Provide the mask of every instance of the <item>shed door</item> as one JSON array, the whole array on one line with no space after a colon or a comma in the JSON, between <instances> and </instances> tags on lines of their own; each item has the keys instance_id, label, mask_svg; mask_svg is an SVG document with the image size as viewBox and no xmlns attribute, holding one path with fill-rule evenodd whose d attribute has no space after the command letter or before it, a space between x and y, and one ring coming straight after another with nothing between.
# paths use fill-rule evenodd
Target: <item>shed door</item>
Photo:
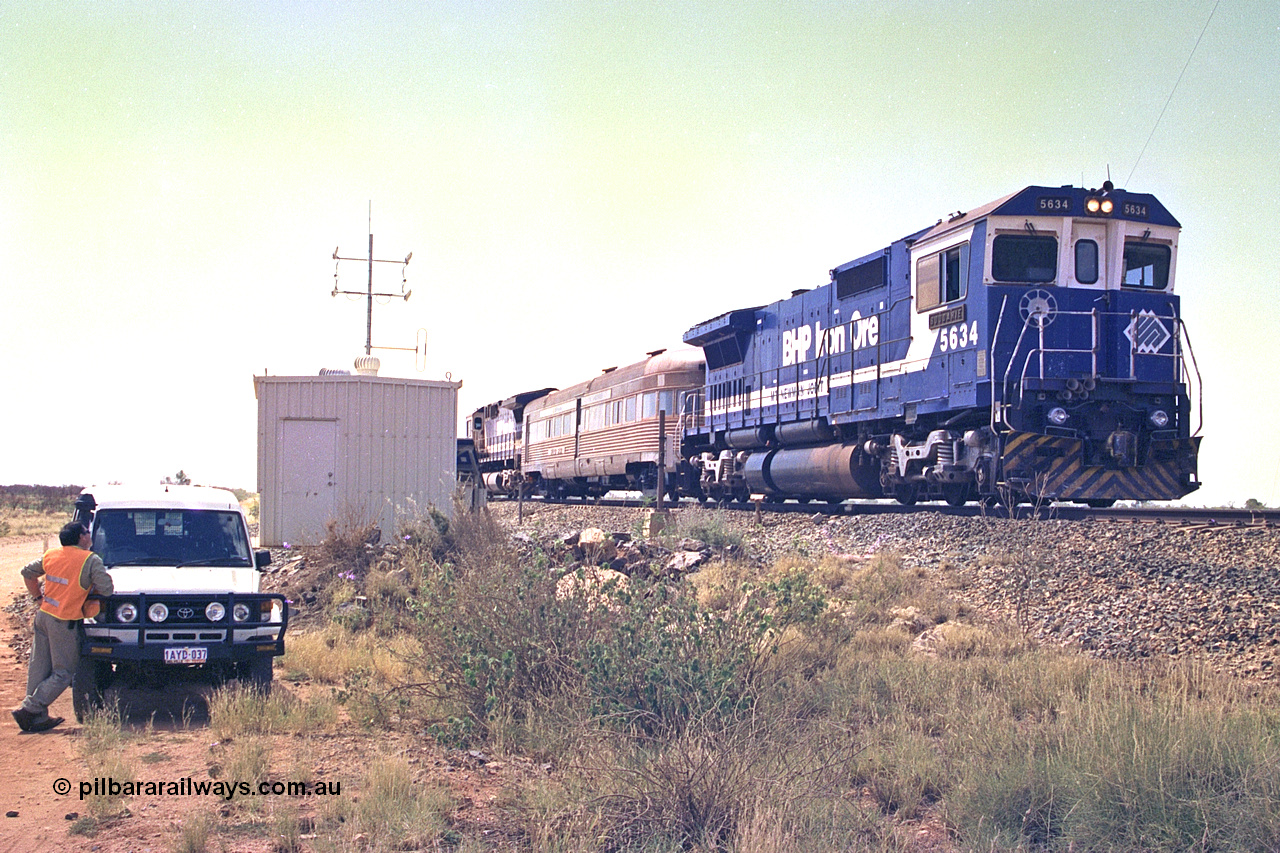
<instances>
[{"instance_id":1,"label":"shed door","mask_svg":"<svg viewBox=\"0 0 1280 853\"><path fill-rule=\"evenodd\" d=\"M283 420L282 426L279 479L282 497L282 537L285 542L315 544L323 538L325 525L335 514L335 487L337 422L333 420Z\"/></svg>"}]
</instances>

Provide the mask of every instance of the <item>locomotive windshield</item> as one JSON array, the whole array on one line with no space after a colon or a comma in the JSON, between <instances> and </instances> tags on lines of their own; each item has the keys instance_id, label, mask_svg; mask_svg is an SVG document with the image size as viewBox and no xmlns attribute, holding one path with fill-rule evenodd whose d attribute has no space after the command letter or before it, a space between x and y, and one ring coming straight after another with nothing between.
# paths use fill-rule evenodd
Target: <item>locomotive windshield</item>
<instances>
[{"instance_id":1,"label":"locomotive windshield","mask_svg":"<svg viewBox=\"0 0 1280 853\"><path fill-rule=\"evenodd\" d=\"M247 567L253 565L249 543L238 513L226 511L177 509L136 510L104 510L97 511L93 524L93 551L100 556L107 567L135 565Z\"/></svg>"},{"instance_id":2,"label":"locomotive windshield","mask_svg":"<svg viewBox=\"0 0 1280 853\"><path fill-rule=\"evenodd\" d=\"M1171 254L1171 249L1167 246L1136 242L1125 242L1124 261L1125 268L1123 280L1123 286L1157 290L1167 289Z\"/></svg>"},{"instance_id":3,"label":"locomotive windshield","mask_svg":"<svg viewBox=\"0 0 1280 853\"><path fill-rule=\"evenodd\" d=\"M1005 234L994 237L992 251L992 275L997 281L1033 283L1050 282L1056 279L1058 244L1056 237L1044 235Z\"/></svg>"}]
</instances>

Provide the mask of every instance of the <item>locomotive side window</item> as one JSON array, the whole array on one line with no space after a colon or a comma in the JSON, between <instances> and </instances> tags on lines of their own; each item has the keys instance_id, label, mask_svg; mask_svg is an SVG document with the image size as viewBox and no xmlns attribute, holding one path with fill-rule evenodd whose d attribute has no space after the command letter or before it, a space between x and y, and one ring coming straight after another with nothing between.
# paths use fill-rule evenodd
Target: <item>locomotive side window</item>
<instances>
[{"instance_id":1,"label":"locomotive side window","mask_svg":"<svg viewBox=\"0 0 1280 853\"><path fill-rule=\"evenodd\" d=\"M944 303L963 299L967 290L967 278L968 244L964 244L947 250L942 256L942 296Z\"/></svg>"},{"instance_id":2,"label":"locomotive side window","mask_svg":"<svg viewBox=\"0 0 1280 853\"><path fill-rule=\"evenodd\" d=\"M917 311L923 312L944 303L963 299L967 291L967 274L969 247L966 243L941 252L924 257L917 262L916 283Z\"/></svg>"},{"instance_id":3,"label":"locomotive side window","mask_svg":"<svg viewBox=\"0 0 1280 853\"><path fill-rule=\"evenodd\" d=\"M922 312L938 306L941 302L939 260L938 255L930 255L919 260L916 269L916 289L917 311Z\"/></svg>"},{"instance_id":4,"label":"locomotive side window","mask_svg":"<svg viewBox=\"0 0 1280 853\"><path fill-rule=\"evenodd\" d=\"M1123 286L1159 290L1167 289L1172 250L1167 246L1136 242L1126 242L1124 252L1124 265Z\"/></svg>"},{"instance_id":5,"label":"locomotive side window","mask_svg":"<svg viewBox=\"0 0 1280 853\"><path fill-rule=\"evenodd\" d=\"M992 251L992 276L996 281L1027 283L1052 283L1056 278L1056 272L1058 245L1056 237L1050 236L1015 234L1005 234L994 237Z\"/></svg>"},{"instance_id":6,"label":"locomotive side window","mask_svg":"<svg viewBox=\"0 0 1280 853\"><path fill-rule=\"evenodd\" d=\"M1082 284L1093 284L1097 282L1099 277L1098 248L1096 241L1092 240L1078 240L1075 245L1075 279Z\"/></svg>"}]
</instances>

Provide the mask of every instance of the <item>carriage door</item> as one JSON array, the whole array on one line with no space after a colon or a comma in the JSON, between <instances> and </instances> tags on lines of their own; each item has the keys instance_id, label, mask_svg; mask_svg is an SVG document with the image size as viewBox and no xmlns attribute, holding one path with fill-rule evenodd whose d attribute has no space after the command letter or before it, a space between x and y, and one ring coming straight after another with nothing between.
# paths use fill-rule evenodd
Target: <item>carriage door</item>
<instances>
[{"instance_id":1,"label":"carriage door","mask_svg":"<svg viewBox=\"0 0 1280 853\"><path fill-rule=\"evenodd\" d=\"M576 402L574 418L574 450L573 457L576 463L580 456L580 438L582 426L582 399L578 398Z\"/></svg>"},{"instance_id":2,"label":"carriage door","mask_svg":"<svg viewBox=\"0 0 1280 853\"><path fill-rule=\"evenodd\" d=\"M973 306L977 304L970 292L970 244L966 242L943 251L939 257L939 294L947 308L930 316L930 325L939 324L939 349L944 353L947 373L947 392L950 407L973 406L976 401L977 310ZM980 276L971 276L981 282Z\"/></svg>"}]
</instances>

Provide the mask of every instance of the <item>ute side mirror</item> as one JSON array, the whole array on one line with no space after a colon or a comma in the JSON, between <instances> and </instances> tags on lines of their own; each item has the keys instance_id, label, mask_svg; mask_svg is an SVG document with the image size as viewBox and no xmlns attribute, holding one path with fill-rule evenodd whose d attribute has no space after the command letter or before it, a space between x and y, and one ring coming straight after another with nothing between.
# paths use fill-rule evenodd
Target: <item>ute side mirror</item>
<instances>
[{"instance_id":1,"label":"ute side mirror","mask_svg":"<svg viewBox=\"0 0 1280 853\"><path fill-rule=\"evenodd\" d=\"M272 562L271 554L267 549L254 551L254 561L256 569L261 571Z\"/></svg>"}]
</instances>

